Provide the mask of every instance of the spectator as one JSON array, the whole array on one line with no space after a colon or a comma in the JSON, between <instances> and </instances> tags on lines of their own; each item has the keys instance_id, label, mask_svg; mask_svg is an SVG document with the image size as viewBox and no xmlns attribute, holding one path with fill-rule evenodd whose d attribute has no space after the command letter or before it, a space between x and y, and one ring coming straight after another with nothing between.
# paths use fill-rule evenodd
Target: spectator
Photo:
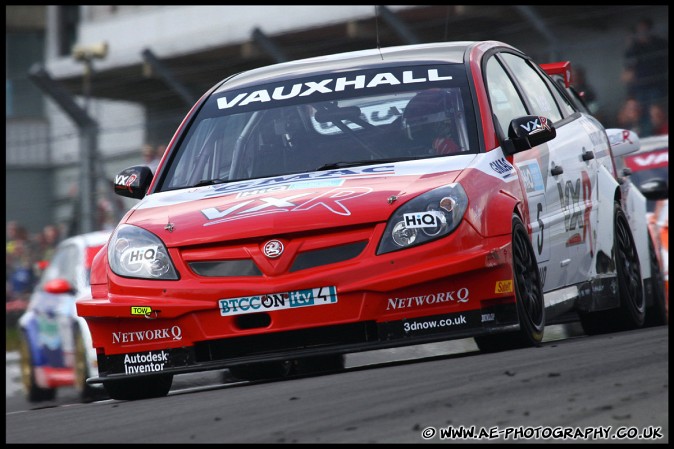
<instances>
[{"instance_id":1,"label":"spectator","mask_svg":"<svg viewBox=\"0 0 674 449\"><path fill-rule=\"evenodd\" d=\"M7 231L6 252L12 256L19 245L26 248L30 248L28 233L25 227L14 221L7 222Z\"/></svg>"},{"instance_id":2,"label":"spectator","mask_svg":"<svg viewBox=\"0 0 674 449\"><path fill-rule=\"evenodd\" d=\"M39 276L53 256L56 247L60 240L60 230L54 225L46 225L37 237L38 242L37 249L37 253L35 259L35 272L36 276Z\"/></svg>"},{"instance_id":3,"label":"spectator","mask_svg":"<svg viewBox=\"0 0 674 449\"><path fill-rule=\"evenodd\" d=\"M598 110L597 98L594 90L591 86L587 84L586 73L584 68L580 66L575 66L571 69L573 70L572 81L574 88L580 95L583 100L592 114L595 115Z\"/></svg>"},{"instance_id":4,"label":"spectator","mask_svg":"<svg viewBox=\"0 0 674 449\"><path fill-rule=\"evenodd\" d=\"M151 169L153 173L155 173L159 162L159 159L157 155L157 152L154 146L149 144L145 144L142 148L142 154L145 165L146 165Z\"/></svg>"},{"instance_id":5,"label":"spectator","mask_svg":"<svg viewBox=\"0 0 674 449\"><path fill-rule=\"evenodd\" d=\"M11 267L9 271L9 295L6 299L6 302L12 300L27 300L30 293L34 285L35 277L33 271L33 267L29 245L27 240L14 240L13 251L11 254Z\"/></svg>"},{"instance_id":6,"label":"spectator","mask_svg":"<svg viewBox=\"0 0 674 449\"><path fill-rule=\"evenodd\" d=\"M635 98L628 98L619 110L617 118L618 125L619 127L633 131L641 136L642 134L642 130L641 126L643 113L643 109L640 103Z\"/></svg>"},{"instance_id":7,"label":"spectator","mask_svg":"<svg viewBox=\"0 0 674 449\"><path fill-rule=\"evenodd\" d=\"M667 109L660 102L651 104L649 111L650 118L651 130L653 135L663 135L668 134L668 118Z\"/></svg>"},{"instance_id":8,"label":"spectator","mask_svg":"<svg viewBox=\"0 0 674 449\"><path fill-rule=\"evenodd\" d=\"M20 238L20 234L24 231L19 223L15 221L9 221L6 225L6 253L11 253L13 250L14 241Z\"/></svg>"},{"instance_id":9,"label":"spectator","mask_svg":"<svg viewBox=\"0 0 674 449\"><path fill-rule=\"evenodd\" d=\"M668 92L668 41L653 33L653 24L650 18L642 18L637 22L631 40L624 54L625 60L625 66L622 78L627 88L627 95L634 98L641 104L645 111L648 111L652 103L665 100ZM641 118L641 127L645 133L650 125L648 114L644 114Z\"/></svg>"},{"instance_id":10,"label":"spectator","mask_svg":"<svg viewBox=\"0 0 674 449\"><path fill-rule=\"evenodd\" d=\"M157 146L155 155L158 161L162 161L161 160L167 148L166 145L161 144Z\"/></svg>"}]
</instances>

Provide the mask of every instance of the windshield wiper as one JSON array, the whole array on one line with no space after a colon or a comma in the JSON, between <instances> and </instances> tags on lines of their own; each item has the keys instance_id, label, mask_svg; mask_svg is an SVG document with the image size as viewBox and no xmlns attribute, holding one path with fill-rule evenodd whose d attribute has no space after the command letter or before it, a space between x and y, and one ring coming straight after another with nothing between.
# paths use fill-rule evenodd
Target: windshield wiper
<instances>
[{"instance_id":1,"label":"windshield wiper","mask_svg":"<svg viewBox=\"0 0 674 449\"><path fill-rule=\"evenodd\" d=\"M320 171L337 169L347 167L359 166L364 165L372 165L384 163L398 162L408 160L418 159L418 157L400 157L398 158L383 159L373 160L367 160L353 161L343 162L345 161L324 164L316 169L316 171Z\"/></svg>"}]
</instances>

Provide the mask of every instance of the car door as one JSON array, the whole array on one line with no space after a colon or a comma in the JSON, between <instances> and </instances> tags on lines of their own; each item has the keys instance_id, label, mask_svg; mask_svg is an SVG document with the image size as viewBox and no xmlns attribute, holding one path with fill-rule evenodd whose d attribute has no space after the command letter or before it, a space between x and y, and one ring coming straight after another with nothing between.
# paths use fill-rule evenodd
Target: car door
<instances>
[{"instance_id":1,"label":"car door","mask_svg":"<svg viewBox=\"0 0 674 449\"><path fill-rule=\"evenodd\" d=\"M549 207L546 198L549 174L549 142L520 153L515 154L514 163L523 181L524 194L529 212L529 225L532 230L532 242L536 255L544 291L548 291L557 287L557 280L548 278L547 273L551 255L551 228L552 222L550 217L555 215L555 210ZM486 83L496 124L504 135L512 120L529 114L528 109L521 95L502 61L495 56L487 60L485 73Z\"/></svg>"},{"instance_id":2,"label":"car door","mask_svg":"<svg viewBox=\"0 0 674 449\"><path fill-rule=\"evenodd\" d=\"M531 115L546 117L551 120L557 131L557 137L548 143L549 157L547 166L541 166L542 175L547 175L545 191L547 218L549 222L551 259L546 276L554 278L557 287L572 285L588 280L591 276L594 252L593 241L598 210L596 190L597 180L597 161L595 157L595 149L606 145L606 139L600 134L604 131L594 120L585 116L579 112L569 115L571 105L567 103L560 104L552 89L557 89L530 61L511 53L503 53L499 54L510 71L524 98Z\"/></svg>"}]
</instances>

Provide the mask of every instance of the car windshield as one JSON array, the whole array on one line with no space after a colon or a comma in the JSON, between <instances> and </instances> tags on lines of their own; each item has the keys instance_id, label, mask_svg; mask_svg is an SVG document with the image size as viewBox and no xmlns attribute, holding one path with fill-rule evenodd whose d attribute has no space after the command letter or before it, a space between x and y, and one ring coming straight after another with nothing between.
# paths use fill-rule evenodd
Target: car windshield
<instances>
[{"instance_id":1,"label":"car windshield","mask_svg":"<svg viewBox=\"0 0 674 449\"><path fill-rule=\"evenodd\" d=\"M188 130L169 159L167 169L162 172L156 191L160 191L319 170L330 170L359 165L477 152L477 135L474 110L463 64L444 64L431 66L391 67L294 79L229 91L216 91L189 124ZM433 151L434 140L441 136L454 142L443 147L452 151Z\"/></svg>"}]
</instances>

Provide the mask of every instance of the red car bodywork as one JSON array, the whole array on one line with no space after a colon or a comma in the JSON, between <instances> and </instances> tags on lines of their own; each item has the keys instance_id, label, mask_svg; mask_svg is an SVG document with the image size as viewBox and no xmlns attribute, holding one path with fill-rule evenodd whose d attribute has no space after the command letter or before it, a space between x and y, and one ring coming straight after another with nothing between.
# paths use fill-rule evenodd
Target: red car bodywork
<instances>
[{"instance_id":1,"label":"red car bodywork","mask_svg":"<svg viewBox=\"0 0 674 449\"><path fill-rule=\"evenodd\" d=\"M77 302L78 314L87 320L99 358L99 382L271 362L466 337L489 336L522 329L522 314L544 312L521 310L516 291L536 298L531 307L544 309L542 294L544 285L550 322L569 309L587 312L619 306L615 265L605 264L614 245L613 233L596 233L597 227L612 221L617 186L609 141L602 126L593 118L556 104L561 126L556 130L542 114L525 114L497 127L486 86L483 60L499 50L520 57L518 50L498 42L432 44L353 54L353 58L321 58L251 71L249 76L235 76L210 90L192 109L174 137L151 183L145 170L124 171L116 180L117 193L144 199L124 216L107 249L94 259L91 278L92 297ZM294 101L304 95L335 95L327 86L368 90L369 86L441 83L463 83L463 108L452 108L458 119L467 117L463 153L447 157L373 158L350 165L316 165L312 168L229 180L199 176L173 187L180 158L200 129L190 121L204 113L204 123L241 106L242 115L268 102ZM314 127L325 143L341 132L348 137L354 130L335 119L331 109L316 109ZM167 269L154 280L119 274L112 267L137 265L145 259ZM554 150L568 158L564 182L555 183L557 167L549 168ZM539 68L529 65L529 69L560 103L562 94ZM513 259L518 250L533 264L518 272L535 286L517 280ZM342 157L358 145L345 140L334 147L317 145L313 152L334 150ZM513 246L515 222L523 222L527 243ZM133 232L150 242L127 251ZM371 112L379 120L387 112L407 120L393 105L388 110ZM442 197L440 212L423 203L435 195ZM202 157L216 129L211 127L197 156ZM353 124L363 122L360 111L347 119ZM435 227L452 230L434 238ZM260 133L260 150L271 146ZM532 239L541 259L536 267ZM275 125L276 137L290 134ZM414 244L421 232L432 237ZM413 243L396 249L398 239ZM363 134L375 128L363 123ZM584 154L570 154L563 145ZM402 137L388 140L392 148ZM243 153L245 146L237 142L234 146ZM290 84L274 88L276 80ZM404 226L394 220L401 213Z\"/></svg>"}]
</instances>

